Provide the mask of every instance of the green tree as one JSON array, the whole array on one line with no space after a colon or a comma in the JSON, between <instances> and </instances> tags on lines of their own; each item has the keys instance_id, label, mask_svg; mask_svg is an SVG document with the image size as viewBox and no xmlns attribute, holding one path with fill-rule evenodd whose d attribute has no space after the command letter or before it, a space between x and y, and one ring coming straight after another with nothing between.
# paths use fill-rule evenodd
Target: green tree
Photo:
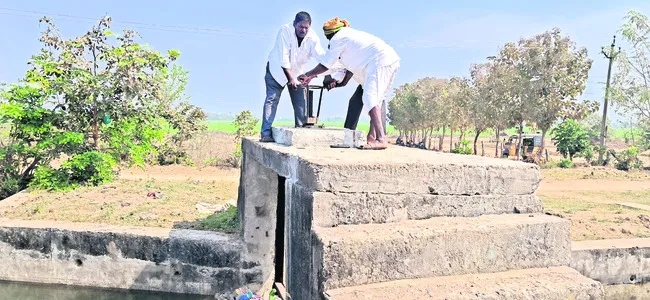
<instances>
[{"instance_id":1,"label":"green tree","mask_svg":"<svg viewBox=\"0 0 650 300\"><path fill-rule=\"evenodd\" d=\"M638 121L639 125L646 129L650 129L650 21L647 16L635 11L630 11L625 18L626 22L619 30L628 49L623 49L616 57L616 72L614 72L610 89L613 102L620 113L627 115Z\"/></svg>"},{"instance_id":2,"label":"green tree","mask_svg":"<svg viewBox=\"0 0 650 300\"><path fill-rule=\"evenodd\" d=\"M554 29L521 41L520 46L523 53L524 68L522 74L528 82L528 91L533 98L532 108L532 120L542 132L542 144L540 148L540 156L545 146L544 140L548 131L558 119L572 119L579 120L598 109L598 103L594 101L580 101L576 98L585 91L589 71L593 62L587 57L587 50L583 48L577 48L574 42L568 37L562 35L559 29Z\"/></svg>"},{"instance_id":3,"label":"green tree","mask_svg":"<svg viewBox=\"0 0 650 300\"><path fill-rule=\"evenodd\" d=\"M207 117L206 113L199 108L189 103L189 98L185 93L186 86L188 81L188 72L179 65L173 64L170 68L166 68L159 70L158 79L162 83L161 87L160 102L167 108L163 113L162 117L166 120L170 128L159 150L158 162L161 164L175 164L182 163L191 165L193 162L189 158L183 146L184 142L196 137L200 133L204 132L207 128L205 121Z\"/></svg>"},{"instance_id":4,"label":"green tree","mask_svg":"<svg viewBox=\"0 0 650 300\"><path fill-rule=\"evenodd\" d=\"M568 119L552 129L552 139L557 149L564 157L572 160L575 154L580 153L588 149L591 145L588 139L587 132L581 128L580 124L574 120Z\"/></svg>"},{"instance_id":5,"label":"green tree","mask_svg":"<svg viewBox=\"0 0 650 300\"><path fill-rule=\"evenodd\" d=\"M84 137L83 133L55 130L59 124L66 121L64 113L45 108L48 95L41 86L34 84L23 83L10 86L0 94L2 101L0 105L0 123L10 124L8 135L0 145L0 200L26 187L33 177L35 169L42 165L48 165L54 159L59 157L61 153L77 153L84 143Z\"/></svg>"},{"instance_id":6,"label":"green tree","mask_svg":"<svg viewBox=\"0 0 650 300\"><path fill-rule=\"evenodd\" d=\"M0 150L1 171L11 177L23 187L32 179L37 168L44 168L41 174L46 174L50 162L63 154L71 156L71 164L67 171L62 168L55 171L90 172L83 164L90 163L96 158L106 162L96 164L97 175L105 178L103 168L111 167L116 162L142 165L157 152L167 132L172 131L185 136L195 127L183 125L183 119L202 115L196 108L186 103L179 104L173 88L165 90L166 84L173 76L167 66L179 56L179 51L169 50L166 56L136 42L136 33L127 29L119 35L110 31L110 17L104 17L83 36L64 40L50 18L42 18L41 22L47 26L40 39L43 44L41 51L30 59L30 68L21 82L9 86L2 93L3 102L0 108L0 118L10 125L10 142ZM94 184L105 181L88 173L77 177L73 174L71 178L96 178L86 183Z\"/></svg>"}]
</instances>

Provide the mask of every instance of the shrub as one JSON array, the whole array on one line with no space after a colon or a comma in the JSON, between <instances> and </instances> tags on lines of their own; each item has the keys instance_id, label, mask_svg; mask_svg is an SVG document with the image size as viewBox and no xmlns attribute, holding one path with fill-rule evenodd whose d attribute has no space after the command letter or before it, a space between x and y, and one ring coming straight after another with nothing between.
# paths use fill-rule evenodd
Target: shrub
<instances>
[{"instance_id":1,"label":"shrub","mask_svg":"<svg viewBox=\"0 0 650 300\"><path fill-rule=\"evenodd\" d=\"M568 159L563 159L558 162L558 167L563 168L572 168L573 166L574 165L572 160Z\"/></svg>"},{"instance_id":2,"label":"shrub","mask_svg":"<svg viewBox=\"0 0 650 300\"><path fill-rule=\"evenodd\" d=\"M6 176L10 174L3 174L0 178L0 200L7 198L12 195L19 192L22 188L20 181L16 176Z\"/></svg>"},{"instance_id":3,"label":"shrub","mask_svg":"<svg viewBox=\"0 0 650 300\"><path fill-rule=\"evenodd\" d=\"M572 160L574 155L581 152L590 147L590 142L586 131L582 129L576 121L568 119L564 121L552 130L552 139L559 152L566 158Z\"/></svg>"},{"instance_id":4,"label":"shrub","mask_svg":"<svg viewBox=\"0 0 650 300\"><path fill-rule=\"evenodd\" d=\"M616 165L616 169L626 171L637 169L641 169L643 166L642 162L638 159L639 149L634 146L632 146L627 149L623 151L619 154L615 156L616 160L617 160Z\"/></svg>"},{"instance_id":5,"label":"shrub","mask_svg":"<svg viewBox=\"0 0 650 300\"><path fill-rule=\"evenodd\" d=\"M75 156L62 164L61 171L68 175L71 182L95 185L99 185L113 180L115 176L113 169L116 165L115 160L110 155L94 151L90 151Z\"/></svg>"},{"instance_id":6,"label":"shrub","mask_svg":"<svg viewBox=\"0 0 650 300\"><path fill-rule=\"evenodd\" d=\"M227 159L227 163L232 166L236 168L240 166L241 162L242 153L241 144L241 138L255 134L257 124L259 120L253 117L250 111L242 111L237 115L235 120L233 123L236 129L236 133L234 141L236 145L236 149Z\"/></svg>"},{"instance_id":7,"label":"shrub","mask_svg":"<svg viewBox=\"0 0 650 300\"><path fill-rule=\"evenodd\" d=\"M56 191L73 189L80 185L91 185L95 186L114 180L115 174L113 169L116 165L115 161L110 155L94 151L90 151L74 156L70 159L64 162L59 169L54 169L48 166L42 166L36 169L34 179L30 182L29 186L37 189L52 190Z\"/></svg>"},{"instance_id":8,"label":"shrub","mask_svg":"<svg viewBox=\"0 0 650 300\"><path fill-rule=\"evenodd\" d=\"M450 152L452 153L465 155L469 155L473 154L473 152L472 148L469 147L469 143L471 143L467 140L462 140L459 145L458 145Z\"/></svg>"}]
</instances>

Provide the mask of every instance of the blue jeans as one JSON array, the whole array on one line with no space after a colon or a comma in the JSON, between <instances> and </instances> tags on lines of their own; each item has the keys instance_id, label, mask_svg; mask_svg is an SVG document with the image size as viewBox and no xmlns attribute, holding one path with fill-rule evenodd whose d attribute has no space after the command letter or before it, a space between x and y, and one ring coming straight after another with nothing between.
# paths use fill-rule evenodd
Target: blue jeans
<instances>
[{"instance_id":1,"label":"blue jeans","mask_svg":"<svg viewBox=\"0 0 650 300\"><path fill-rule=\"evenodd\" d=\"M268 63L267 63L265 76L266 90L266 98L264 103L263 112L261 132L262 137L267 137L273 135L271 130L279 102L284 87L277 82L270 73ZM299 85L297 89L288 88L294 111L295 127L302 127L306 121L305 111L306 107L305 92L305 88Z\"/></svg>"}]
</instances>

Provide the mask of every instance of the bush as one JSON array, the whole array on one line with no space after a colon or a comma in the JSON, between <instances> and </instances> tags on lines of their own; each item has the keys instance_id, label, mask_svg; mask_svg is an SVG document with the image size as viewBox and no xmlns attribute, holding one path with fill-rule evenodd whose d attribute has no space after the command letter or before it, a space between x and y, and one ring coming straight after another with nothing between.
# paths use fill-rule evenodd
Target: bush
<instances>
[{"instance_id":1,"label":"bush","mask_svg":"<svg viewBox=\"0 0 650 300\"><path fill-rule=\"evenodd\" d=\"M68 190L77 186L75 185L71 185L63 173L58 170L52 168L48 166L41 166L36 169L34 173L34 177L28 186L37 189L52 191Z\"/></svg>"},{"instance_id":2,"label":"bush","mask_svg":"<svg viewBox=\"0 0 650 300\"><path fill-rule=\"evenodd\" d=\"M116 165L115 160L110 155L94 151L78 154L62 164L61 171L68 175L71 182L78 183L88 184L96 186L113 180L116 174L113 169Z\"/></svg>"},{"instance_id":3,"label":"bush","mask_svg":"<svg viewBox=\"0 0 650 300\"><path fill-rule=\"evenodd\" d=\"M574 164L572 160L568 159L563 159L558 162L558 167L563 168L572 168Z\"/></svg>"},{"instance_id":4,"label":"bush","mask_svg":"<svg viewBox=\"0 0 650 300\"><path fill-rule=\"evenodd\" d=\"M552 130L552 139L559 152L566 158L572 160L574 155L582 152L591 146L587 133L575 120L566 120Z\"/></svg>"},{"instance_id":5,"label":"bush","mask_svg":"<svg viewBox=\"0 0 650 300\"><path fill-rule=\"evenodd\" d=\"M452 153L465 155L469 155L473 154L473 151L471 147L469 147L469 144L470 142L466 140L462 140L459 145L458 145L450 152Z\"/></svg>"},{"instance_id":6,"label":"bush","mask_svg":"<svg viewBox=\"0 0 650 300\"><path fill-rule=\"evenodd\" d=\"M642 162L638 159L639 149L634 146L632 146L627 149L623 151L618 155L614 156L617 160L616 167L619 170L627 171L637 169L641 169L643 166Z\"/></svg>"},{"instance_id":7,"label":"bush","mask_svg":"<svg viewBox=\"0 0 650 300\"><path fill-rule=\"evenodd\" d=\"M539 165L541 169L550 169L558 167L558 163L553 161L545 161L547 162L543 162L540 164Z\"/></svg>"},{"instance_id":8,"label":"bush","mask_svg":"<svg viewBox=\"0 0 650 300\"><path fill-rule=\"evenodd\" d=\"M19 192L22 188L20 181L17 177L13 176L6 176L9 174L3 174L0 178L0 200L7 198L12 195Z\"/></svg>"},{"instance_id":9,"label":"bush","mask_svg":"<svg viewBox=\"0 0 650 300\"><path fill-rule=\"evenodd\" d=\"M80 185L91 185L96 186L114 180L115 174L113 169L116 165L115 161L110 155L103 153L92 151L74 156L70 159L64 162L59 169L54 169L48 166L42 166L36 169L34 179L30 182L29 186L37 189L52 190L56 191L73 189Z\"/></svg>"},{"instance_id":10,"label":"bush","mask_svg":"<svg viewBox=\"0 0 650 300\"><path fill-rule=\"evenodd\" d=\"M253 117L250 111L242 111L237 115L235 120L233 123L236 129L235 138L236 150L228 157L227 162L231 166L236 168L240 166L241 162L242 153L241 144L241 138L254 135L256 131L257 123L258 125L259 120Z\"/></svg>"}]
</instances>

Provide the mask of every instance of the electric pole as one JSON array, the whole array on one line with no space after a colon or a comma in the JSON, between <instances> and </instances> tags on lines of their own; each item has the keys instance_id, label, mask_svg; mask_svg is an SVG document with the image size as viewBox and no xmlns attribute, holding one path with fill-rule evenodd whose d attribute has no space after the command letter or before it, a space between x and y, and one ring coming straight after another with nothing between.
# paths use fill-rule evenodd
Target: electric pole
<instances>
[{"instance_id":1,"label":"electric pole","mask_svg":"<svg viewBox=\"0 0 650 300\"><path fill-rule=\"evenodd\" d=\"M614 60L620 51L620 46L618 52L615 52L615 45L616 37L614 35L609 54L605 52L604 46L601 52L609 61L608 71L607 75L606 88L604 100L603 115L601 127L600 145L599 158L599 163L603 161L603 157L605 150L605 140L607 129L606 123L607 119L608 100L610 89L610 82L612 65Z\"/></svg>"}]
</instances>

